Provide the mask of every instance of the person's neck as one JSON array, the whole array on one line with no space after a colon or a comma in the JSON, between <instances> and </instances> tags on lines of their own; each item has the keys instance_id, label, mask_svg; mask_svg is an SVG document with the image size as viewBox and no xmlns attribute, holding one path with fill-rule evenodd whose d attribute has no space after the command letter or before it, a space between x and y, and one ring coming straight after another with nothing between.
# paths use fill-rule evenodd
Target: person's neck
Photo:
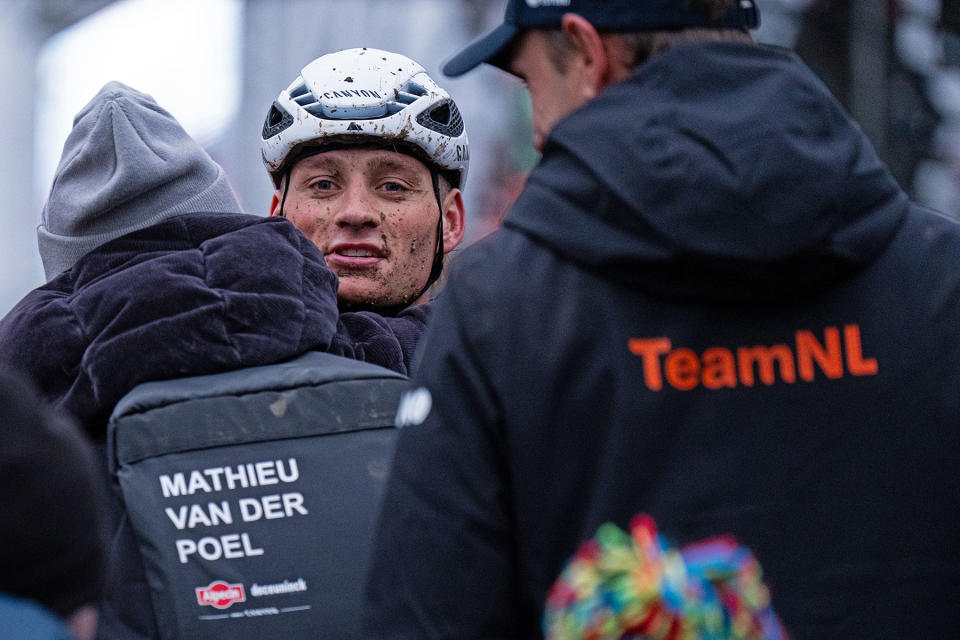
<instances>
[{"instance_id":1,"label":"person's neck","mask_svg":"<svg viewBox=\"0 0 960 640\"><path fill-rule=\"evenodd\" d=\"M429 303L430 299L430 292L429 290L422 293L418 298L411 302L403 302L393 305L377 305L347 302L349 301L338 300L338 308L341 313L346 312L351 312L366 311L389 317L397 315L407 308Z\"/></svg>"}]
</instances>

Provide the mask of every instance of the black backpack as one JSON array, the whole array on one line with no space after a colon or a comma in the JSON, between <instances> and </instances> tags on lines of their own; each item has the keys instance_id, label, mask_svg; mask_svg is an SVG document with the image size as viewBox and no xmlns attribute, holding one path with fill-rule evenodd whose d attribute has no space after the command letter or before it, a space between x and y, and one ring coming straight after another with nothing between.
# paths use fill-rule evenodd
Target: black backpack
<instances>
[{"instance_id":1,"label":"black backpack","mask_svg":"<svg viewBox=\"0 0 960 640\"><path fill-rule=\"evenodd\" d=\"M359 638L362 593L380 504L397 433L393 423L399 399L407 387L406 377L378 366L313 351L289 362L213 375L141 384L117 404L108 427L108 462L122 505L116 528L100 637L122 637L258 639L269 638Z\"/></svg>"}]
</instances>

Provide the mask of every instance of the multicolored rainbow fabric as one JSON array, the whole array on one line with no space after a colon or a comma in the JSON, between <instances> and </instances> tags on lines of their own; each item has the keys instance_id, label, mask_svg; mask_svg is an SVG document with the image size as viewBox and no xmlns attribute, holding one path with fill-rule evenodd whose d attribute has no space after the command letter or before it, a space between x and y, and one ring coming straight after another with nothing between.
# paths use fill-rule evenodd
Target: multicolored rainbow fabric
<instances>
[{"instance_id":1,"label":"multicolored rainbow fabric","mask_svg":"<svg viewBox=\"0 0 960 640\"><path fill-rule=\"evenodd\" d=\"M658 533L653 519L641 513L632 520L630 536L612 523L602 524L594 538L585 542L567 565L548 595L543 623L544 636L549 640L787 640L788 636L772 610L769 591L762 581L760 566L749 549L739 545L731 535L713 538L677 549L669 546Z\"/></svg>"}]
</instances>

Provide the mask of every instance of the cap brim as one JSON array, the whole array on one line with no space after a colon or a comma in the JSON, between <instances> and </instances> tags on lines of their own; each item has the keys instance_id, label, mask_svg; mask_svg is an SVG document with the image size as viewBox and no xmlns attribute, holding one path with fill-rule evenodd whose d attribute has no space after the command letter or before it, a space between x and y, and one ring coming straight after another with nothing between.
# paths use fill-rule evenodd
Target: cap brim
<instances>
[{"instance_id":1,"label":"cap brim","mask_svg":"<svg viewBox=\"0 0 960 640\"><path fill-rule=\"evenodd\" d=\"M501 59L508 50L519 30L516 25L504 23L485 36L470 44L443 65L442 72L448 77L457 77L485 62L504 68L505 60Z\"/></svg>"}]
</instances>

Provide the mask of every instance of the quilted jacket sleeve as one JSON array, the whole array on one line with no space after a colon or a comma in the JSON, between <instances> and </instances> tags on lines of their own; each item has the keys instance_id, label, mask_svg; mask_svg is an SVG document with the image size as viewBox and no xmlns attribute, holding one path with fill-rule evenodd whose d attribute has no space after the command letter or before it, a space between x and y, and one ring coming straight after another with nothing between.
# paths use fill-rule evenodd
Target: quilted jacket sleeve
<instances>
[{"instance_id":1,"label":"quilted jacket sleeve","mask_svg":"<svg viewBox=\"0 0 960 640\"><path fill-rule=\"evenodd\" d=\"M34 379L48 400L76 416L94 436L103 430L114 404L140 382L206 374L277 362L313 349L325 350L333 339L337 328L336 281L316 247L285 219L240 215L185 215L116 239L85 256L71 270L30 294L0 323L0 359L15 370Z\"/></svg>"}]
</instances>

